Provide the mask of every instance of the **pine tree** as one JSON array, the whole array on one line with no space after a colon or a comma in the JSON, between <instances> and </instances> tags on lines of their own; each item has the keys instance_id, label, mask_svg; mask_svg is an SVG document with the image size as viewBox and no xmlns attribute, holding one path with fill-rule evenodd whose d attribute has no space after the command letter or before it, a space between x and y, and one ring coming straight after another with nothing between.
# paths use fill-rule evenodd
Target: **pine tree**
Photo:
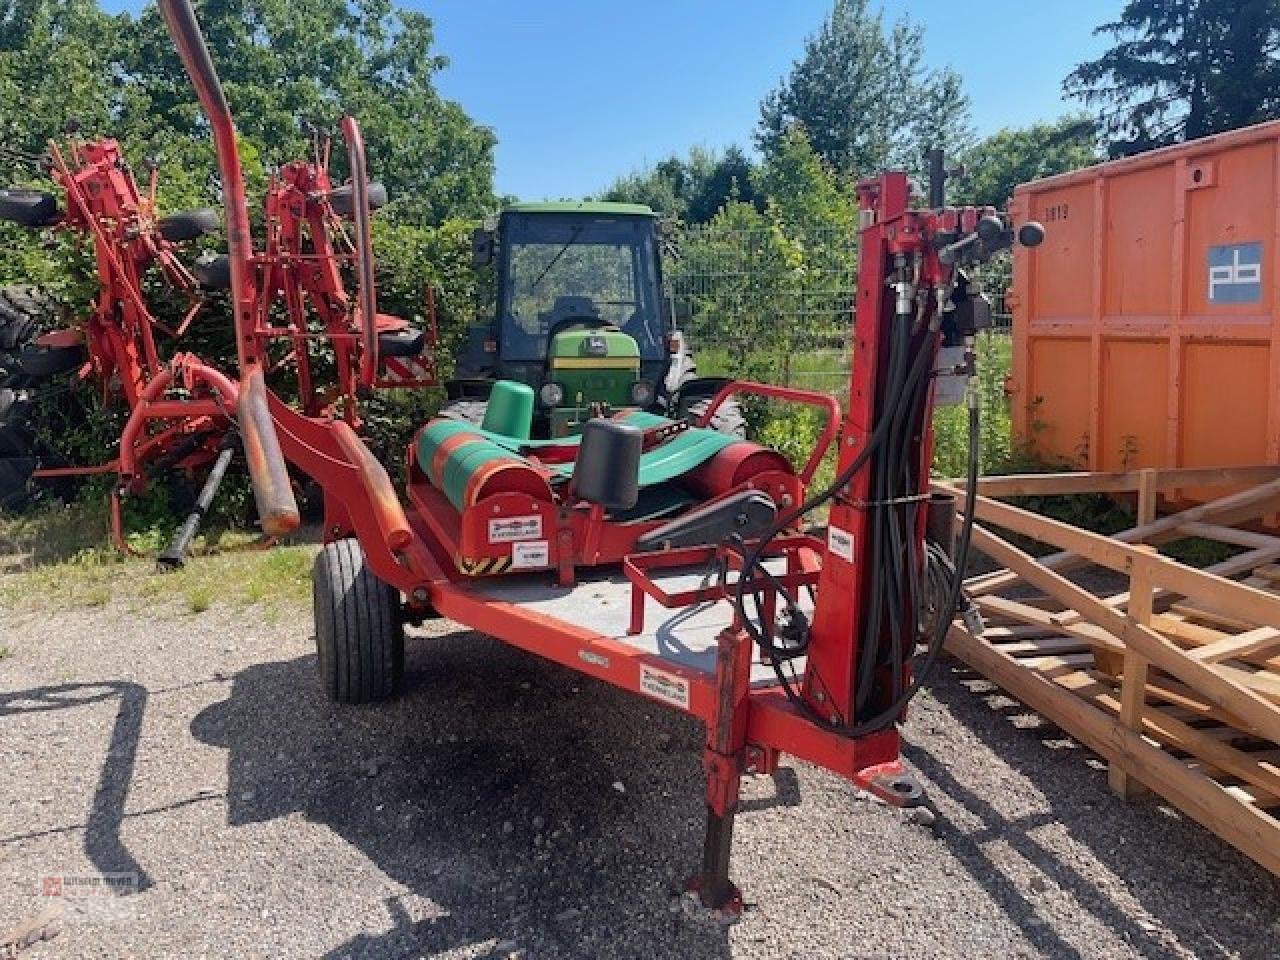
<instances>
[{"instance_id":1,"label":"pine tree","mask_svg":"<svg viewBox=\"0 0 1280 960\"><path fill-rule=\"evenodd\" d=\"M1236 128L1280 116L1280 0L1129 0L1116 21L1103 24L1094 32L1114 36L1116 44L1097 59L1079 65L1064 81L1064 91L1099 110L1100 129L1114 155L1128 154Z\"/></svg>"},{"instance_id":2,"label":"pine tree","mask_svg":"<svg viewBox=\"0 0 1280 960\"><path fill-rule=\"evenodd\" d=\"M969 105L957 74L948 68L928 71L923 64L923 28L904 17L887 29L882 12L869 12L867 0L838 0L817 34L806 42L804 53L781 84L762 102L757 144L766 154L775 149L788 129L799 123L820 158L844 175L867 176L893 165L919 171L924 149L933 145L954 153L969 144Z\"/></svg>"}]
</instances>

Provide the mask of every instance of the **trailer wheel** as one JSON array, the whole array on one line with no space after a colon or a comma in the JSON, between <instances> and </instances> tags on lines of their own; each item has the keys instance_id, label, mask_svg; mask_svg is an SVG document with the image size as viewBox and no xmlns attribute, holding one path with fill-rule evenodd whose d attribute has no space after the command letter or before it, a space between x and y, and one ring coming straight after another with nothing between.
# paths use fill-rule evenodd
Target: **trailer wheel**
<instances>
[{"instance_id":1,"label":"trailer wheel","mask_svg":"<svg viewBox=\"0 0 1280 960\"><path fill-rule=\"evenodd\" d=\"M317 557L313 570L313 596L319 674L324 693L333 701L358 705L386 699L397 693L403 676L404 634L398 593L391 586L379 580L367 566L362 548L354 538L328 543Z\"/></svg>"}]
</instances>

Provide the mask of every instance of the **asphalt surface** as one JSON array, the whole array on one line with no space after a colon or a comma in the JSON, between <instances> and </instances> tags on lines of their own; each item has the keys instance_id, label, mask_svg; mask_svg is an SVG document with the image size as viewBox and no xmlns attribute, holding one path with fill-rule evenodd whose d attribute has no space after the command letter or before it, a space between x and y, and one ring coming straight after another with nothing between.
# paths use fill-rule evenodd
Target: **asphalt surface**
<instances>
[{"instance_id":1,"label":"asphalt surface","mask_svg":"<svg viewBox=\"0 0 1280 960\"><path fill-rule=\"evenodd\" d=\"M703 814L699 726L670 711L445 623L409 643L406 695L376 708L339 708L318 695L308 610L263 623L244 610L131 609L110 605L83 611L5 614L7 657L0 659L0 933L49 906L62 910L60 934L20 952L19 957L671 957L1277 957L1280 953L1280 882L1194 824L1153 802L1125 804L1107 792L1103 765L1054 730L952 664L945 666L906 724L907 758L920 775L937 816L907 815L860 797L848 783L798 763L748 783L736 834L734 874L750 905L740 922L726 926L680 896L700 853ZM62 881L62 896L45 896L46 878Z\"/></svg>"}]
</instances>

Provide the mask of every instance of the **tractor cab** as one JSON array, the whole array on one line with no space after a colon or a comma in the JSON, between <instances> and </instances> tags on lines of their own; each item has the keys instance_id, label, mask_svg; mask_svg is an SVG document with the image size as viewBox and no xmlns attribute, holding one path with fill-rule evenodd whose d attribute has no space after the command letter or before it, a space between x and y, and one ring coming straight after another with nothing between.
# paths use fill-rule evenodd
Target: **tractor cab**
<instances>
[{"instance_id":1,"label":"tractor cab","mask_svg":"<svg viewBox=\"0 0 1280 960\"><path fill-rule=\"evenodd\" d=\"M536 397L534 433L547 438L575 435L589 418L635 410L674 413L674 397L695 379L691 357L663 299L659 218L648 206L619 203L519 203L502 211L493 229L478 229L473 238L473 259L477 266L493 264L496 277L495 311L491 320L476 325L458 364L458 378L448 384L450 403L442 413L456 419L480 423L494 383L500 380L527 384ZM716 380L688 393L709 396L722 382Z\"/></svg>"}]
</instances>

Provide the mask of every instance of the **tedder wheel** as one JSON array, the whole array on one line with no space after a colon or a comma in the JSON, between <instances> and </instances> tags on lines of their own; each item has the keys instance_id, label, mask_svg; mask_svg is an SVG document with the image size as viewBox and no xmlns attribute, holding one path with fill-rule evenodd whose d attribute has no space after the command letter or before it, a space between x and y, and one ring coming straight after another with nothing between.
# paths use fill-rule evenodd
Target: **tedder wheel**
<instances>
[{"instance_id":1,"label":"tedder wheel","mask_svg":"<svg viewBox=\"0 0 1280 960\"><path fill-rule=\"evenodd\" d=\"M484 400L455 400L443 406L438 412L438 416L463 422L478 426L482 426L488 402Z\"/></svg>"},{"instance_id":2,"label":"tedder wheel","mask_svg":"<svg viewBox=\"0 0 1280 960\"><path fill-rule=\"evenodd\" d=\"M404 657L404 635L398 591L377 578L367 565L359 542L350 538L328 543L317 557L313 570L313 595L319 674L326 695L337 702L359 704L386 699L396 693L402 680Z\"/></svg>"},{"instance_id":3,"label":"tedder wheel","mask_svg":"<svg viewBox=\"0 0 1280 960\"><path fill-rule=\"evenodd\" d=\"M221 227L221 220L217 210L213 208L198 208L176 212L162 218L157 222L156 227L161 236L170 242L181 243L196 239L215 232Z\"/></svg>"},{"instance_id":4,"label":"tedder wheel","mask_svg":"<svg viewBox=\"0 0 1280 960\"><path fill-rule=\"evenodd\" d=\"M0 190L0 220L12 222L24 227L35 228L48 225L56 219L58 214L56 196L47 192L22 188Z\"/></svg>"},{"instance_id":5,"label":"tedder wheel","mask_svg":"<svg viewBox=\"0 0 1280 960\"><path fill-rule=\"evenodd\" d=\"M341 216L351 216L354 211L354 193L352 184L345 184L330 191L329 199L335 213ZM385 185L377 181L369 181L367 191L369 210L376 210L385 206L388 202L388 193Z\"/></svg>"}]
</instances>

